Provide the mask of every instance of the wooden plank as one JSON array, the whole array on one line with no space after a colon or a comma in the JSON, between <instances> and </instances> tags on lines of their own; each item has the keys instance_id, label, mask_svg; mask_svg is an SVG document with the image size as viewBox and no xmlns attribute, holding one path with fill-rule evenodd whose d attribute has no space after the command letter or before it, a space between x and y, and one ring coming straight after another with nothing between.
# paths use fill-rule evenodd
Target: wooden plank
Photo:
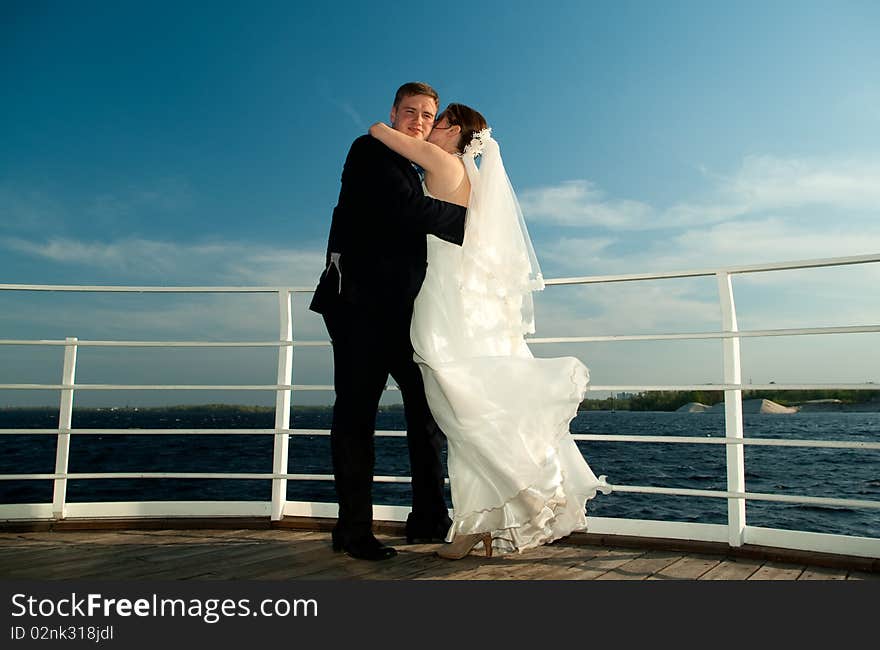
<instances>
[{"instance_id":1,"label":"wooden plank","mask_svg":"<svg viewBox=\"0 0 880 650\"><path fill-rule=\"evenodd\" d=\"M432 550L410 550L405 547L400 547L398 556L388 561L370 563L369 570L357 575L357 579L368 580L409 580L415 575L423 575L430 579L439 579L451 569L449 560L445 560L436 556Z\"/></svg>"},{"instance_id":2,"label":"wooden plank","mask_svg":"<svg viewBox=\"0 0 880 650\"><path fill-rule=\"evenodd\" d=\"M103 544L98 544L96 539L91 545L76 545L76 555L58 552L70 545L58 545L54 550L42 552L51 555L51 559L38 562L30 570L14 572L29 577L43 577L47 579L60 579L76 577L142 577L158 570L169 577L175 577L175 571L185 569L194 562L204 567L210 564L203 556L212 554L221 557L226 553L234 553L233 557L254 551L262 545L257 536L252 535L253 531L244 531L242 535L225 531L217 537L206 532L197 535L161 534L151 531L147 533L118 532L109 537L102 537Z\"/></svg>"},{"instance_id":3,"label":"wooden plank","mask_svg":"<svg viewBox=\"0 0 880 650\"><path fill-rule=\"evenodd\" d=\"M365 565L374 563L354 559L332 551L330 533L321 533L319 538L313 540L314 544L309 548L293 557L288 564L259 567L254 567L251 572L251 579L264 580L282 580L297 579L304 577L311 579L325 579L323 574L328 574L333 577L351 577L359 571L349 563L357 563ZM368 570L368 567L361 567L361 571Z\"/></svg>"},{"instance_id":4,"label":"wooden plank","mask_svg":"<svg viewBox=\"0 0 880 650\"><path fill-rule=\"evenodd\" d=\"M0 563L2 567L2 574L9 577L57 579L71 573L77 578L77 570L73 568L78 564L83 567L105 555L115 555L118 559L126 555L119 550L127 547L97 542L89 544L83 542L69 543L69 541L63 541L53 545L42 545L30 548L33 552L28 555L16 554L11 557L5 557ZM100 535L100 540L106 542L113 539ZM107 550L112 547L116 549L112 554Z\"/></svg>"},{"instance_id":5,"label":"wooden plank","mask_svg":"<svg viewBox=\"0 0 880 650\"><path fill-rule=\"evenodd\" d=\"M150 561L140 570L140 577L148 577L152 579L184 578L221 579L231 579L246 576L259 563L273 563L284 562L303 553L307 549L320 546L324 543L320 535L314 533L281 536L288 539L273 539L277 535L247 535L241 539L237 539L233 545L214 542L207 544L190 544L197 549L191 549L181 557L160 553L142 559Z\"/></svg>"},{"instance_id":6,"label":"wooden plank","mask_svg":"<svg viewBox=\"0 0 880 650\"><path fill-rule=\"evenodd\" d=\"M22 565L37 562L41 562L54 547L50 545L42 545L37 547L29 545L23 545L16 548L6 548L0 549L0 577Z\"/></svg>"},{"instance_id":7,"label":"wooden plank","mask_svg":"<svg viewBox=\"0 0 880 650\"><path fill-rule=\"evenodd\" d=\"M67 546L90 545L96 542L105 542L114 539L119 532L96 531L88 533L31 533L22 539L27 539L29 544L36 542L38 543L47 543L54 546Z\"/></svg>"},{"instance_id":8,"label":"wooden plank","mask_svg":"<svg viewBox=\"0 0 880 650\"><path fill-rule=\"evenodd\" d=\"M440 544L406 545L398 530L377 537L398 549L398 557L385 562L365 562L331 551L330 530L310 530L288 527L234 528L214 529L207 527L196 529L171 528L5 532L0 535L0 577L54 580L77 578L118 579L277 580L281 579L460 580L679 579L763 580L780 579L880 579L880 573L809 566L800 563L768 562L742 557L730 558L704 553L685 555L678 551L558 543L489 559L476 552L457 562L435 556Z\"/></svg>"},{"instance_id":9,"label":"wooden plank","mask_svg":"<svg viewBox=\"0 0 880 650\"><path fill-rule=\"evenodd\" d=\"M596 556L596 550L584 547L557 545L550 545L527 550L521 553L517 552L500 555L490 559L473 555L468 558L472 566L451 574L448 578L461 579L502 580L531 580L560 579L567 576L568 569L573 566Z\"/></svg>"},{"instance_id":10,"label":"wooden plank","mask_svg":"<svg viewBox=\"0 0 880 650\"><path fill-rule=\"evenodd\" d=\"M528 551L520 555L516 554L505 558L512 562L518 562L518 566L513 566L508 579L521 580L549 580L570 579L571 568L576 565L581 565L586 561L602 554L602 550L591 547L581 546L545 546L538 549Z\"/></svg>"},{"instance_id":11,"label":"wooden plank","mask_svg":"<svg viewBox=\"0 0 880 650\"><path fill-rule=\"evenodd\" d=\"M130 544L116 547L105 546L88 550L80 549L75 552L65 552L66 562L48 567L37 567L35 577L41 577L45 579L60 579L83 578L107 579L139 577L151 563L156 566L169 566L169 558L171 554L168 547L160 547L166 551L160 554L156 545ZM220 545L214 545L214 552L220 552L224 547ZM148 559L154 555L157 559L152 562Z\"/></svg>"},{"instance_id":12,"label":"wooden plank","mask_svg":"<svg viewBox=\"0 0 880 650\"><path fill-rule=\"evenodd\" d=\"M444 579L469 580L514 580L519 573L527 574L537 560L537 555L533 554L527 558L512 556L500 556L489 559L481 556L473 556L455 561L459 565L454 572L448 574Z\"/></svg>"},{"instance_id":13,"label":"wooden plank","mask_svg":"<svg viewBox=\"0 0 880 650\"><path fill-rule=\"evenodd\" d=\"M264 546L250 556L233 563L226 562L213 570L212 575L220 579L255 579L267 570L276 569L280 567L303 566L308 563L313 563L315 558L320 557L319 553L327 552L328 546L324 540L303 540L293 544L274 542Z\"/></svg>"},{"instance_id":14,"label":"wooden plank","mask_svg":"<svg viewBox=\"0 0 880 650\"><path fill-rule=\"evenodd\" d=\"M807 567L797 579L800 580L845 580L847 572L846 570L824 567Z\"/></svg>"},{"instance_id":15,"label":"wooden plank","mask_svg":"<svg viewBox=\"0 0 880 650\"><path fill-rule=\"evenodd\" d=\"M875 572L853 571L849 571L846 578L848 580L880 580L880 573Z\"/></svg>"},{"instance_id":16,"label":"wooden plank","mask_svg":"<svg viewBox=\"0 0 880 650\"><path fill-rule=\"evenodd\" d=\"M120 577L136 579L186 579L201 578L208 579L224 577L225 572L231 570L242 562L265 551L264 545L256 544L238 545L231 548L218 545L203 546L181 557L170 555L149 555L136 558L120 571L113 572Z\"/></svg>"},{"instance_id":17,"label":"wooden plank","mask_svg":"<svg viewBox=\"0 0 880 650\"><path fill-rule=\"evenodd\" d=\"M559 565L552 571L541 575L541 579L558 580L592 580L612 569L638 557L641 553L633 553L631 549L600 548L596 547L574 546L580 553L572 557L572 561L567 566Z\"/></svg>"},{"instance_id":18,"label":"wooden plank","mask_svg":"<svg viewBox=\"0 0 880 650\"><path fill-rule=\"evenodd\" d=\"M612 570L644 555L645 551L636 549L603 547L602 548L590 547L590 553L564 570L561 574L556 574L553 579L578 580L593 580Z\"/></svg>"},{"instance_id":19,"label":"wooden plank","mask_svg":"<svg viewBox=\"0 0 880 650\"><path fill-rule=\"evenodd\" d=\"M743 580L747 578L760 568L762 562L741 558L726 558L720 562L717 566L703 574L699 579L702 580Z\"/></svg>"},{"instance_id":20,"label":"wooden plank","mask_svg":"<svg viewBox=\"0 0 880 650\"><path fill-rule=\"evenodd\" d=\"M74 564L78 561L98 554L95 549L90 550L70 547L59 547L54 549L48 548L41 548L38 553L23 557L19 556L15 558L15 562L10 565L4 565L0 573L6 579L54 579L54 575L59 566Z\"/></svg>"},{"instance_id":21,"label":"wooden plank","mask_svg":"<svg viewBox=\"0 0 880 650\"><path fill-rule=\"evenodd\" d=\"M20 547L25 545L29 546L48 545L55 544L52 542L36 538L28 537L21 535L14 536L7 536L0 540L0 548L5 549Z\"/></svg>"},{"instance_id":22,"label":"wooden plank","mask_svg":"<svg viewBox=\"0 0 880 650\"><path fill-rule=\"evenodd\" d=\"M445 576L458 570L454 565L456 561L447 560L437 556L435 551L443 545L439 543L419 544L406 544L403 538L393 537L382 541L395 547L398 552L398 556L390 561L373 563L373 570L360 574L359 579L401 580L414 579L422 576L426 579L441 579Z\"/></svg>"},{"instance_id":23,"label":"wooden plank","mask_svg":"<svg viewBox=\"0 0 880 650\"><path fill-rule=\"evenodd\" d=\"M474 552L459 560L450 560L439 558L423 562L418 571L402 577L411 579L462 580L509 580L554 579L553 575L563 572L572 565L595 556L595 552L584 547L557 545L548 545L518 553L510 553L487 558L481 553Z\"/></svg>"},{"instance_id":24,"label":"wooden plank","mask_svg":"<svg viewBox=\"0 0 880 650\"><path fill-rule=\"evenodd\" d=\"M377 535L377 539L388 545L395 547L398 551L398 557L378 562L373 562L352 558L340 552L332 552L329 535L327 534L326 552L309 565L300 567L291 567L297 570L294 577L304 579L328 580L333 579L366 579L372 574L388 572L396 564L420 561L423 556L413 550L416 545L407 545L399 544L400 539ZM275 574L268 574L260 579L276 579ZM437 545L420 545L429 546L433 549Z\"/></svg>"},{"instance_id":25,"label":"wooden plank","mask_svg":"<svg viewBox=\"0 0 880 650\"><path fill-rule=\"evenodd\" d=\"M796 580L803 572L806 567L799 565L794 565L785 563L767 562L746 579L751 580Z\"/></svg>"},{"instance_id":26,"label":"wooden plank","mask_svg":"<svg viewBox=\"0 0 880 650\"><path fill-rule=\"evenodd\" d=\"M643 580L682 559L682 554L666 551L649 551L642 556L620 565L597 577L596 580Z\"/></svg>"},{"instance_id":27,"label":"wooden plank","mask_svg":"<svg viewBox=\"0 0 880 650\"><path fill-rule=\"evenodd\" d=\"M389 562L374 563L375 570L361 576L365 579L429 579L433 580L452 579L459 579L462 574L467 574L487 560L484 555L473 553L460 560L450 560L438 557L435 552L442 547L441 543L407 545L402 538L392 539L386 541L396 547L399 554L397 558Z\"/></svg>"},{"instance_id":28,"label":"wooden plank","mask_svg":"<svg viewBox=\"0 0 880 650\"><path fill-rule=\"evenodd\" d=\"M129 545L113 548L104 546L95 548L81 547L76 548L62 547L47 552L46 556L38 562L23 566L9 572L10 576L36 579L57 580L93 576L98 578L113 577L129 562L137 561L138 556L145 552L145 547L140 545Z\"/></svg>"},{"instance_id":29,"label":"wooden plank","mask_svg":"<svg viewBox=\"0 0 880 650\"><path fill-rule=\"evenodd\" d=\"M477 566L479 561L474 562L466 561L463 565L458 561L447 560L428 553L414 553L402 562L389 563L387 567L382 566L379 570L363 575L364 579L420 580L468 579L467 575Z\"/></svg>"},{"instance_id":30,"label":"wooden plank","mask_svg":"<svg viewBox=\"0 0 880 650\"><path fill-rule=\"evenodd\" d=\"M200 578L209 579L215 576L220 567L230 566L255 553L261 546L256 543L250 544L237 544L233 546L218 544L202 545L203 552L195 554L176 560L160 554L152 554L137 558L122 567L116 568L111 571L114 578L129 579L189 579Z\"/></svg>"},{"instance_id":31,"label":"wooden plank","mask_svg":"<svg viewBox=\"0 0 880 650\"><path fill-rule=\"evenodd\" d=\"M719 558L705 555L687 555L669 565L648 578L651 580L694 580L698 579L707 572L718 565L721 561Z\"/></svg>"}]
</instances>

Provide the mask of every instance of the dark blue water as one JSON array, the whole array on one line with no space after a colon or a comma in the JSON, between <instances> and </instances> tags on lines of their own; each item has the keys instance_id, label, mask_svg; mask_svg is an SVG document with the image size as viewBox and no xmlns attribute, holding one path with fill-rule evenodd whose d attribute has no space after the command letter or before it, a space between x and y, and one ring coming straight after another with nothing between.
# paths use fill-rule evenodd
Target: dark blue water
<instances>
[{"instance_id":1,"label":"dark blue water","mask_svg":"<svg viewBox=\"0 0 880 650\"><path fill-rule=\"evenodd\" d=\"M272 472L272 437L235 435L104 435L74 435L69 464L70 472ZM880 500L880 450L745 447L746 489L753 492ZM723 445L587 442L577 443L597 475L606 474L611 484L726 490L725 447ZM181 480L175 479L109 480L69 481L68 501L76 502L148 500L270 500L269 480ZM788 415L745 414L746 437L818 440L880 441L880 413L835 412ZM877 509L829 507L748 501L747 522L753 526L880 537L880 513ZM274 416L269 412L207 411L161 411L152 410L77 411L73 424L75 428L272 428ZM574 433L724 437L723 415L620 411L616 412L581 412L571 424ZM595 516L726 524L726 499L615 493L599 496L588 505L588 512ZM0 436L0 473L50 473L54 470L55 436ZM328 436L295 436L290 438L290 473L332 474ZM376 475L409 475L405 438L378 438ZM51 502L52 481L0 481L0 503ZM0 428L50 428L57 424L56 412L0 410ZM335 501L332 482L288 482L288 500ZM408 484L375 484L375 504L409 505L411 492ZM326 430L331 423L328 411L294 411L293 427ZM379 413L377 429L403 430L402 412L390 409Z\"/></svg>"}]
</instances>

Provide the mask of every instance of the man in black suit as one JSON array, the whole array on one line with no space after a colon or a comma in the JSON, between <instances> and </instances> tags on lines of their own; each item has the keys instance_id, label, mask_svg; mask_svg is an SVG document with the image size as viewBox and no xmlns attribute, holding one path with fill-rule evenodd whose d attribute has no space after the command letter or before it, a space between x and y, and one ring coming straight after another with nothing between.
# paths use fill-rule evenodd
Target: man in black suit
<instances>
[{"instance_id":1,"label":"man in black suit","mask_svg":"<svg viewBox=\"0 0 880 650\"><path fill-rule=\"evenodd\" d=\"M309 309L322 314L333 345L336 399L331 430L331 446L339 514L333 533L333 549L361 559L380 560L396 556L396 550L380 543L372 534L372 487L375 420L380 398L390 373L403 395L411 469L413 502L406 529L407 542L442 541L451 523L444 495L444 474L440 454L444 437L430 414L409 334L414 302L426 274L426 234L431 234L460 245L464 236L465 208L424 196L419 173L413 164L367 134L355 140L345 160L338 203L332 214L326 264ZM406 83L398 90L391 112L392 128L424 140L432 130L439 103L437 92L424 83Z\"/></svg>"}]
</instances>

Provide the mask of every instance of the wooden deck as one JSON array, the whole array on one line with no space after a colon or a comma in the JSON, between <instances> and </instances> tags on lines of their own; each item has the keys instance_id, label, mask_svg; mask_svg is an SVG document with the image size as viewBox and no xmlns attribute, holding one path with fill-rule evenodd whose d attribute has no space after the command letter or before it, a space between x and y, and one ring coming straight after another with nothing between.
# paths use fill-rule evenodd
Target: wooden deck
<instances>
[{"instance_id":1,"label":"wooden deck","mask_svg":"<svg viewBox=\"0 0 880 650\"><path fill-rule=\"evenodd\" d=\"M380 526L378 537L399 549L398 557L384 562L360 561L331 551L329 530L306 530L301 525L244 527L163 527L162 522L153 522L154 530L119 522L116 529L86 529L80 525L40 527L0 527L0 579L68 580L73 579L161 580L429 580L879 580L878 561L794 553L782 554L765 549L737 549L737 554L695 544L691 550L675 549L676 544L640 539L640 548L623 538L618 545L586 535L576 536L532 551L487 559L475 552L461 561L446 561L434 555L435 545L405 545L399 525Z\"/></svg>"}]
</instances>

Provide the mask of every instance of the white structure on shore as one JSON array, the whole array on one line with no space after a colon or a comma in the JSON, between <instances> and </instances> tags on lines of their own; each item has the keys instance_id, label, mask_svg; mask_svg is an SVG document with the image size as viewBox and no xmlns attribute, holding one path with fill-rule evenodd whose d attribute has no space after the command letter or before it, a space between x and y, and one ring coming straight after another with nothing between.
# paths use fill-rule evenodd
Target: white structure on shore
<instances>
[{"instance_id":1,"label":"white structure on shore","mask_svg":"<svg viewBox=\"0 0 880 650\"><path fill-rule=\"evenodd\" d=\"M788 407L766 399L757 399L743 400L742 405L742 413L787 414L798 413L799 407ZM724 412L724 406L723 402L710 406L697 402L691 402L677 409L676 412L698 413L707 412Z\"/></svg>"}]
</instances>

